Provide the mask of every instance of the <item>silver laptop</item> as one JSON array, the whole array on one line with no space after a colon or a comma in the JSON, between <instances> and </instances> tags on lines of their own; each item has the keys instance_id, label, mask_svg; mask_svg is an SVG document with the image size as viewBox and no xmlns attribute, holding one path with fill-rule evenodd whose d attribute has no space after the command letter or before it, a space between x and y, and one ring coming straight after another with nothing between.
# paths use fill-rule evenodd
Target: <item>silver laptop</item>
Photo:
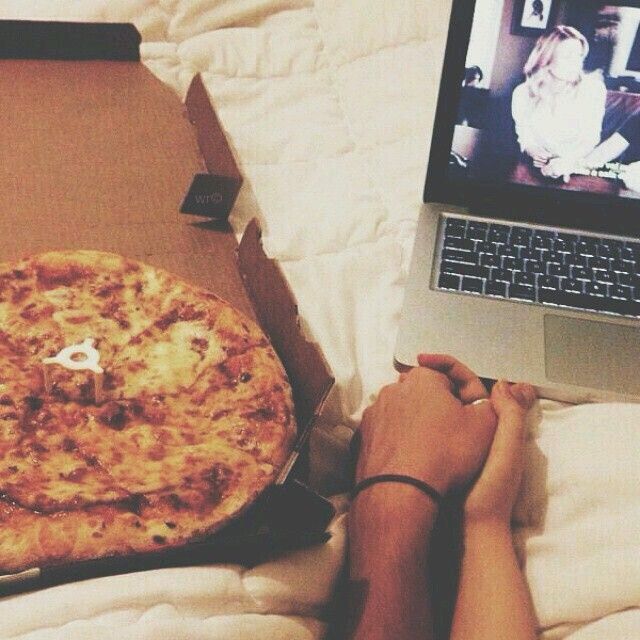
<instances>
[{"instance_id":1,"label":"silver laptop","mask_svg":"<svg viewBox=\"0 0 640 640\"><path fill-rule=\"evenodd\" d=\"M418 352L449 353L471 366L482 378L533 382L543 397L575 402L595 400L636 400L640 398L640 98L640 5L632 0L617 2L565 2L550 0L454 0L424 194L395 355L396 365L415 365Z\"/></svg>"}]
</instances>

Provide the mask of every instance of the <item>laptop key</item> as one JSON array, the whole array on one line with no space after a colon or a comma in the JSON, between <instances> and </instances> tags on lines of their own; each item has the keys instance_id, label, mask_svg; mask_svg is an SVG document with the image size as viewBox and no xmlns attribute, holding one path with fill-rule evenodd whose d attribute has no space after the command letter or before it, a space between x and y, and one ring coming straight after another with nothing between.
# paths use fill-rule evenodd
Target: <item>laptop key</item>
<instances>
[{"instance_id":1,"label":"laptop key","mask_svg":"<svg viewBox=\"0 0 640 640\"><path fill-rule=\"evenodd\" d=\"M633 272L634 263L618 259L611 260L610 269L619 273L623 273L630 274Z\"/></svg>"},{"instance_id":2,"label":"laptop key","mask_svg":"<svg viewBox=\"0 0 640 640\"><path fill-rule=\"evenodd\" d=\"M588 256L595 256L597 252L597 245L595 242L591 242L583 240L581 240L576 243L575 248L577 253L581 255Z\"/></svg>"},{"instance_id":3,"label":"laptop key","mask_svg":"<svg viewBox=\"0 0 640 640\"><path fill-rule=\"evenodd\" d=\"M541 250L537 249L533 249L526 247L521 247L520 252L519 258L525 259L539 261L541 260L542 254Z\"/></svg>"},{"instance_id":4,"label":"laptop key","mask_svg":"<svg viewBox=\"0 0 640 640\"><path fill-rule=\"evenodd\" d=\"M484 277L486 273L485 268L475 265L456 262L448 262L446 261L441 264L441 272L473 277L480 278Z\"/></svg>"},{"instance_id":5,"label":"laptop key","mask_svg":"<svg viewBox=\"0 0 640 640\"><path fill-rule=\"evenodd\" d=\"M492 280L494 281L508 283L512 283L514 276L514 272L510 270L506 269L495 269L492 275Z\"/></svg>"},{"instance_id":6,"label":"laptop key","mask_svg":"<svg viewBox=\"0 0 640 640\"><path fill-rule=\"evenodd\" d=\"M498 256L491 254L481 254L480 259L480 264L484 266L499 268L500 266L500 259Z\"/></svg>"},{"instance_id":7,"label":"laptop key","mask_svg":"<svg viewBox=\"0 0 640 640\"><path fill-rule=\"evenodd\" d=\"M637 261L640 259L640 244L636 244L627 242L625 247L621 249L621 258L626 260Z\"/></svg>"},{"instance_id":8,"label":"laptop key","mask_svg":"<svg viewBox=\"0 0 640 640\"><path fill-rule=\"evenodd\" d=\"M575 267L581 267L585 268L589 266L589 261L591 258L581 255L567 255L566 264Z\"/></svg>"},{"instance_id":9,"label":"laptop key","mask_svg":"<svg viewBox=\"0 0 640 640\"><path fill-rule=\"evenodd\" d=\"M451 249L444 249L442 253L442 259L446 261L459 262L476 265L478 264L478 260L479 258L477 254L471 252Z\"/></svg>"},{"instance_id":10,"label":"laptop key","mask_svg":"<svg viewBox=\"0 0 640 640\"><path fill-rule=\"evenodd\" d=\"M476 244L475 250L480 253L483 253L497 255L497 251L498 245L492 242L488 241L478 241Z\"/></svg>"},{"instance_id":11,"label":"laptop key","mask_svg":"<svg viewBox=\"0 0 640 640\"><path fill-rule=\"evenodd\" d=\"M467 222L465 219L452 217L447 217L445 227L448 230L454 228L466 228Z\"/></svg>"},{"instance_id":12,"label":"laptop key","mask_svg":"<svg viewBox=\"0 0 640 640\"><path fill-rule=\"evenodd\" d=\"M527 260L525 266L525 271L529 273L536 274L545 274L545 269L544 265L540 262L533 260Z\"/></svg>"},{"instance_id":13,"label":"laptop key","mask_svg":"<svg viewBox=\"0 0 640 640\"><path fill-rule=\"evenodd\" d=\"M535 286L535 275L532 273L520 272L516 272L514 278L514 282L515 284L531 286Z\"/></svg>"},{"instance_id":14,"label":"laptop key","mask_svg":"<svg viewBox=\"0 0 640 640\"><path fill-rule=\"evenodd\" d=\"M473 229L468 227L465 233L465 238L473 240L478 240L485 241L487 238L488 229L477 228Z\"/></svg>"},{"instance_id":15,"label":"laptop key","mask_svg":"<svg viewBox=\"0 0 640 640\"><path fill-rule=\"evenodd\" d=\"M566 278L561 283L561 290L568 293L574 293L579 294L583 293L583 283L579 281Z\"/></svg>"},{"instance_id":16,"label":"laptop key","mask_svg":"<svg viewBox=\"0 0 640 640\"><path fill-rule=\"evenodd\" d=\"M620 285L612 285L609 291L609 297L614 298L625 300L632 300L632 291L631 287Z\"/></svg>"},{"instance_id":17,"label":"laptop key","mask_svg":"<svg viewBox=\"0 0 640 640\"><path fill-rule=\"evenodd\" d=\"M543 254L543 258L545 262L550 263L556 263L562 265L564 265L567 258L567 254L562 253L553 251L548 251Z\"/></svg>"},{"instance_id":18,"label":"laptop key","mask_svg":"<svg viewBox=\"0 0 640 640\"><path fill-rule=\"evenodd\" d=\"M446 273L442 273L439 278L438 283L438 287L442 289L455 290L459 290L460 284L460 276L455 275Z\"/></svg>"},{"instance_id":19,"label":"laptop key","mask_svg":"<svg viewBox=\"0 0 640 640\"><path fill-rule=\"evenodd\" d=\"M546 276L542 275L544 276L539 276L538 281L538 288L544 288L556 290L560 290L560 278L556 276Z\"/></svg>"},{"instance_id":20,"label":"laptop key","mask_svg":"<svg viewBox=\"0 0 640 640\"><path fill-rule=\"evenodd\" d=\"M548 265L548 275L560 277L570 277L570 271L569 267L552 263Z\"/></svg>"},{"instance_id":21,"label":"laptop key","mask_svg":"<svg viewBox=\"0 0 640 640\"><path fill-rule=\"evenodd\" d=\"M464 277L462 280L461 290L466 292L479 293L483 293L483 283L482 279L478 278L470 277Z\"/></svg>"},{"instance_id":22,"label":"laptop key","mask_svg":"<svg viewBox=\"0 0 640 640\"><path fill-rule=\"evenodd\" d=\"M475 251L475 242L461 238L455 237L446 237L444 243L444 247L447 248L462 250L467 251Z\"/></svg>"},{"instance_id":23,"label":"laptop key","mask_svg":"<svg viewBox=\"0 0 640 640\"><path fill-rule=\"evenodd\" d=\"M509 228L505 227L502 229L498 228L494 225L492 225L489 231L487 238L489 241L503 244L508 242L509 236Z\"/></svg>"},{"instance_id":24,"label":"laptop key","mask_svg":"<svg viewBox=\"0 0 640 640\"><path fill-rule=\"evenodd\" d=\"M535 301L535 291L534 287L515 284L509 285L509 299Z\"/></svg>"},{"instance_id":25,"label":"laptop key","mask_svg":"<svg viewBox=\"0 0 640 640\"><path fill-rule=\"evenodd\" d=\"M592 311L600 311L606 309L607 299L605 298L592 297L587 295L574 293L569 293L561 291L556 291L548 289L540 289L538 301L545 304L551 304L560 306Z\"/></svg>"},{"instance_id":26,"label":"laptop key","mask_svg":"<svg viewBox=\"0 0 640 640\"><path fill-rule=\"evenodd\" d=\"M609 285L597 282L588 282L585 286L585 292L587 295L599 297L606 297L608 294Z\"/></svg>"},{"instance_id":27,"label":"laptop key","mask_svg":"<svg viewBox=\"0 0 640 640\"><path fill-rule=\"evenodd\" d=\"M498 255L504 257L514 258L518 258L518 249L509 245L501 245L498 249Z\"/></svg>"},{"instance_id":28,"label":"laptop key","mask_svg":"<svg viewBox=\"0 0 640 640\"><path fill-rule=\"evenodd\" d=\"M571 277L575 280L579 280L592 281L593 277L593 272L589 269L575 266L571 268Z\"/></svg>"},{"instance_id":29,"label":"laptop key","mask_svg":"<svg viewBox=\"0 0 640 640\"><path fill-rule=\"evenodd\" d=\"M553 237L541 237L537 234L532 237L531 243L531 247L535 249L551 250L553 246Z\"/></svg>"},{"instance_id":30,"label":"laptop key","mask_svg":"<svg viewBox=\"0 0 640 640\"><path fill-rule=\"evenodd\" d=\"M489 295L498 296L505 298L507 295L507 283L499 281L492 280L485 283L485 294Z\"/></svg>"},{"instance_id":31,"label":"laptop key","mask_svg":"<svg viewBox=\"0 0 640 640\"><path fill-rule=\"evenodd\" d=\"M615 313L636 317L640 316L640 302L633 300L625 300L612 298L606 299L606 305L605 310Z\"/></svg>"},{"instance_id":32,"label":"laptop key","mask_svg":"<svg viewBox=\"0 0 640 640\"><path fill-rule=\"evenodd\" d=\"M607 284L616 284L614 276L610 272L598 270L594 270L594 279L595 281Z\"/></svg>"},{"instance_id":33,"label":"laptop key","mask_svg":"<svg viewBox=\"0 0 640 640\"><path fill-rule=\"evenodd\" d=\"M574 244L570 240L559 238L554 241L553 250L558 252L565 253L574 253Z\"/></svg>"}]
</instances>

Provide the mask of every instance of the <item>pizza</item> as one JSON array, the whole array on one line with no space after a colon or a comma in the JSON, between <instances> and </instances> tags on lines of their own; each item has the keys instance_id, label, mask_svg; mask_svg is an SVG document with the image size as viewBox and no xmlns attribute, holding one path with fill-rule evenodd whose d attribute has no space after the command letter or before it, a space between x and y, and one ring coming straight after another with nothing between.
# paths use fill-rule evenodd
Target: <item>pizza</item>
<instances>
[{"instance_id":1,"label":"pizza","mask_svg":"<svg viewBox=\"0 0 640 640\"><path fill-rule=\"evenodd\" d=\"M285 372L271 344L258 325L223 300L168 273L117 255L91 251L50 252L0 267L0 573L100 557L152 551L203 539L239 515L275 478L291 451L296 431L291 389ZM76 354L77 368L42 363L71 345L78 345L89 339L99 356L100 375L82 367L82 354Z\"/></svg>"}]
</instances>

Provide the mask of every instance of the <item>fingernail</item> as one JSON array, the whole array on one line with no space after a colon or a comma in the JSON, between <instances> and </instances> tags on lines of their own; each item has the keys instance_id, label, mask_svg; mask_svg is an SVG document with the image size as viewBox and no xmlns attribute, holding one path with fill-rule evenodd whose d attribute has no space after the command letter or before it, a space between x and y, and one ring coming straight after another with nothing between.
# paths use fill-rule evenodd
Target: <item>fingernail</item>
<instances>
[{"instance_id":1,"label":"fingernail","mask_svg":"<svg viewBox=\"0 0 640 640\"><path fill-rule=\"evenodd\" d=\"M532 392L532 386L522 383L515 387L512 391L512 395L520 405L523 409L528 410L531 406L534 400L534 396Z\"/></svg>"},{"instance_id":2,"label":"fingernail","mask_svg":"<svg viewBox=\"0 0 640 640\"><path fill-rule=\"evenodd\" d=\"M506 380L500 379L496 384L499 392L502 393L507 394L505 395L510 396L513 394L511 394L508 382Z\"/></svg>"}]
</instances>

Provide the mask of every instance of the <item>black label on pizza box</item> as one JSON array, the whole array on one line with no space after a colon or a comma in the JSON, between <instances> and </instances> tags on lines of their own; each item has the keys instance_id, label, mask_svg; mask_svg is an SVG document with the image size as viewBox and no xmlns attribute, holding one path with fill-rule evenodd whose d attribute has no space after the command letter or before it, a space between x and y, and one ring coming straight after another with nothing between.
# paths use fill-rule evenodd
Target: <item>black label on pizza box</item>
<instances>
[{"instance_id":1,"label":"black label on pizza box","mask_svg":"<svg viewBox=\"0 0 640 640\"><path fill-rule=\"evenodd\" d=\"M234 177L206 174L196 174L180 209L181 213L204 216L222 220L227 219L233 207L241 186L241 179Z\"/></svg>"}]
</instances>

